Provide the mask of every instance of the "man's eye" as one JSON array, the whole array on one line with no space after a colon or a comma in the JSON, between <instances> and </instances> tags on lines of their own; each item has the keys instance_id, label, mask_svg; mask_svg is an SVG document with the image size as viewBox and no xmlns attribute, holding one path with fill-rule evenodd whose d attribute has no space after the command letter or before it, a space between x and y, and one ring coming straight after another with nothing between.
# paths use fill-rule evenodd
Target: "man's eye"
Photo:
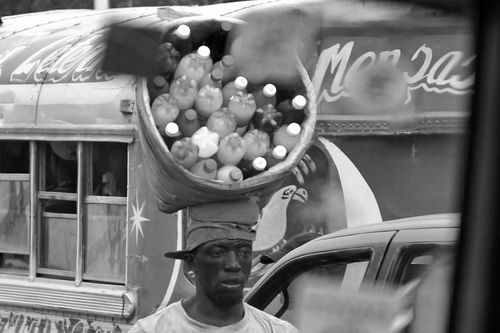
<instances>
[{"instance_id":1,"label":"man's eye","mask_svg":"<svg viewBox=\"0 0 500 333\"><path fill-rule=\"evenodd\" d=\"M241 249L239 252L241 256L246 258L251 256L252 255L252 251L250 250L245 249Z\"/></svg>"},{"instance_id":2,"label":"man's eye","mask_svg":"<svg viewBox=\"0 0 500 333\"><path fill-rule=\"evenodd\" d=\"M220 250L214 250L211 252L212 256L218 257L223 255L224 251L219 249Z\"/></svg>"}]
</instances>

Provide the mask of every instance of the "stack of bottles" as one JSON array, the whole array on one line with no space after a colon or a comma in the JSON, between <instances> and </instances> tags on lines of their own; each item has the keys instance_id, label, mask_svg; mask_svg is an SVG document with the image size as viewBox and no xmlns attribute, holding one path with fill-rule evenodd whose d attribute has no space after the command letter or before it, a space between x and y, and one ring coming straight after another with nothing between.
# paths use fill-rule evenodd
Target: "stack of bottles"
<instances>
[{"instance_id":1,"label":"stack of bottles","mask_svg":"<svg viewBox=\"0 0 500 333\"><path fill-rule=\"evenodd\" d=\"M281 90L271 83L251 86L244 76L238 75L233 58L229 55L224 55L219 59L212 59L210 47L204 45L200 46L193 52L188 51L192 49L189 26L181 25L159 49L166 54L159 54L157 66L159 73L148 80L148 88L151 101L151 109L155 124L174 158L179 164L200 177L231 183L236 183L253 176L272 167L284 160L300 139L307 101L303 93L285 89Z\"/></svg>"}]
</instances>

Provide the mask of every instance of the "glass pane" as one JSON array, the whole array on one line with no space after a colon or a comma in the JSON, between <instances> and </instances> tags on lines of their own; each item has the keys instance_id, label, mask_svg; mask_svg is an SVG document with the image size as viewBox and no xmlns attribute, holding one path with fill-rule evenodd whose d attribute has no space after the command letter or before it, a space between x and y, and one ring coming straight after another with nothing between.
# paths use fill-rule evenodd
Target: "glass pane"
<instances>
[{"instance_id":1,"label":"glass pane","mask_svg":"<svg viewBox=\"0 0 500 333\"><path fill-rule=\"evenodd\" d=\"M106 278L124 279L125 273L125 249L126 221L126 205L97 204L86 204L86 213L87 219L85 241L85 264L84 273L106 280Z\"/></svg>"},{"instance_id":2,"label":"glass pane","mask_svg":"<svg viewBox=\"0 0 500 333\"><path fill-rule=\"evenodd\" d=\"M0 173L29 173L29 142L23 141L0 141Z\"/></svg>"},{"instance_id":3,"label":"glass pane","mask_svg":"<svg viewBox=\"0 0 500 333\"><path fill-rule=\"evenodd\" d=\"M76 259L76 218L56 217L57 216L51 217L46 216L42 217L40 263L43 268L47 268L70 271L74 271Z\"/></svg>"},{"instance_id":4,"label":"glass pane","mask_svg":"<svg viewBox=\"0 0 500 333\"><path fill-rule=\"evenodd\" d=\"M354 260L346 263L344 258L341 262L329 262L319 261L315 263L311 262L306 268L296 272L296 276L290 282L284 293L278 294L265 309L265 312L275 315L277 309L279 309L284 305L285 293L288 297L288 306L280 318L292 322L294 321L294 312L297 302L297 297L303 285L309 281L323 281L327 282L328 287L334 289L349 289L351 290L359 288L368 266L369 260Z\"/></svg>"},{"instance_id":5,"label":"glass pane","mask_svg":"<svg viewBox=\"0 0 500 333\"><path fill-rule=\"evenodd\" d=\"M92 143L92 153L91 180L92 188L91 193L95 195L110 196L126 196L127 180L127 145L118 143Z\"/></svg>"},{"instance_id":6,"label":"glass pane","mask_svg":"<svg viewBox=\"0 0 500 333\"><path fill-rule=\"evenodd\" d=\"M28 232L30 208L29 182L21 181L14 181L0 180L0 252L21 252L26 254L28 250Z\"/></svg>"},{"instance_id":7,"label":"glass pane","mask_svg":"<svg viewBox=\"0 0 500 333\"><path fill-rule=\"evenodd\" d=\"M44 180L45 186L41 190L56 192L61 192L76 193L77 181L77 157L76 152L77 142L52 142L44 144L45 148L45 174Z\"/></svg>"},{"instance_id":8,"label":"glass pane","mask_svg":"<svg viewBox=\"0 0 500 333\"><path fill-rule=\"evenodd\" d=\"M346 279L351 279L359 281L363 278L369 261L362 261L355 267L358 269L352 269L352 263L330 263L315 267L298 275L290 284L287 289L289 298L289 304L287 309L280 318L294 323L296 316L294 312L297 306L298 298L304 285L304 284L311 283L307 281L315 281L315 283L325 282L325 293L329 292L329 290L337 290L343 287L342 282Z\"/></svg>"},{"instance_id":9,"label":"glass pane","mask_svg":"<svg viewBox=\"0 0 500 333\"><path fill-rule=\"evenodd\" d=\"M4 253L0 253L0 273L27 273L29 266L29 256L27 255L12 254Z\"/></svg>"}]
</instances>

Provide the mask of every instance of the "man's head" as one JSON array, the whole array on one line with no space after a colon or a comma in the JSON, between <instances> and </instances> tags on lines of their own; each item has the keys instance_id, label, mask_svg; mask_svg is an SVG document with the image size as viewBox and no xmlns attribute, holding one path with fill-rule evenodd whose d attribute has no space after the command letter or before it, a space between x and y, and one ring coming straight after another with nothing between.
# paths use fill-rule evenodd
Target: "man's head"
<instances>
[{"instance_id":1,"label":"man's head","mask_svg":"<svg viewBox=\"0 0 500 333\"><path fill-rule=\"evenodd\" d=\"M234 239L221 239L204 243L195 249L192 254L186 258L186 263L189 269L194 272L196 285L198 293L202 293L216 305L221 308L231 307L241 302L243 297L243 289L249 277L252 265L252 242L248 240Z\"/></svg>"},{"instance_id":2,"label":"man's head","mask_svg":"<svg viewBox=\"0 0 500 333\"><path fill-rule=\"evenodd\" d=\"M230 201L200 205L188 208L188 218L187 239L185 249L181 251L171 252L164 254L168 257L185 260L188 269L194 273L197 290L197 294L205 296L220 308L230 307L241 302L243 295L243 289L251 271L252 261L252 243L255 238L254 226L259 216L259 209L255 197L246 200Z\"/></svg>"}]
</instances>

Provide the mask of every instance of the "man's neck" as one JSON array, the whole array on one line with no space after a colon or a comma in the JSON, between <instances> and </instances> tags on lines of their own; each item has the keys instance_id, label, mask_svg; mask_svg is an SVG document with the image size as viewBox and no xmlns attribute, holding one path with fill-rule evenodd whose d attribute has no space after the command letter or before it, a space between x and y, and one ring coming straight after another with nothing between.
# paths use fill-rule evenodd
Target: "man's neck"
<instances>
[{"instance_id":1,"label":"man's neck","mask_svg":"<svg viewBox=\"0 0 500 333\"><path fill-rule=\"evenodd\" d=\"M234 306L221 308L217 306L209 299L200 295L196 295L182 303L183 308L190 317L195 320L213 326L221 327L236 323L242 319L244 315L244 309L242 301Z\"/></svg>"}]
</instances>

